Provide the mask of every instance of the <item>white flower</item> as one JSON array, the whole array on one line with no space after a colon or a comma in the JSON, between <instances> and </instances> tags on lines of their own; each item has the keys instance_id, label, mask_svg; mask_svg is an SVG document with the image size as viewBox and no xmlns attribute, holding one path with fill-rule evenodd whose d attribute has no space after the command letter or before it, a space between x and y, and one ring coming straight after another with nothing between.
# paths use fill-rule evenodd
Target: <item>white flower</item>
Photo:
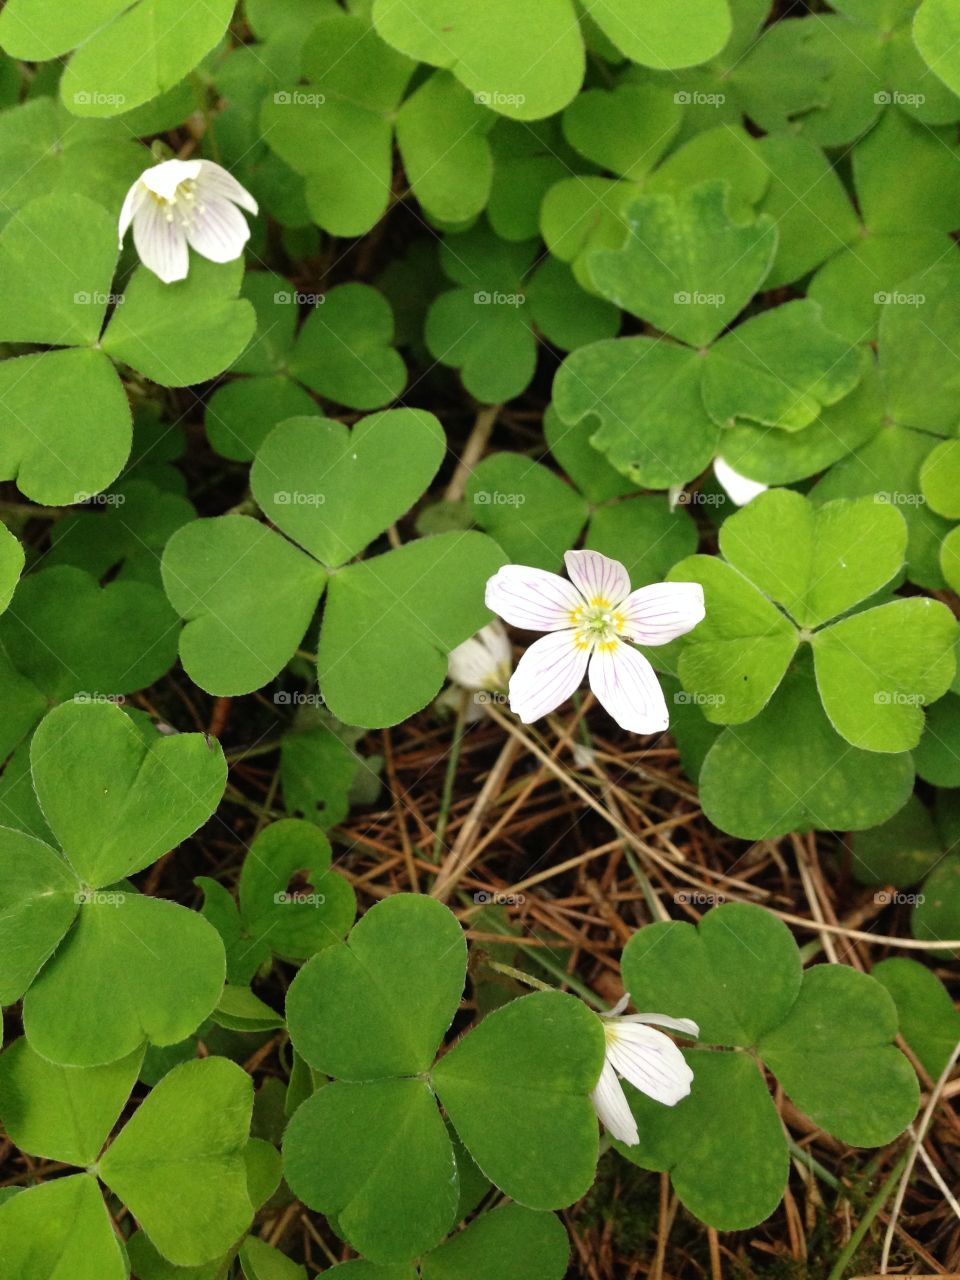
<instances>
[{"instance_id":1,"label":"white flower","mask_svg":"<svg viewBox=\"0 0 960 1280\"><path fill-rule=\"evenodd\" d=\"M733 503L738 506L744 506L761 493L767 491L768 485L750 479L742 475L719 456L714 460L713 469L717 480Z\"/></svg>"},{"instance_id":2,"label":"white flower","mask_svg":"<svg viewBox=\"0 0 960 1280\"><path fill-rule=\"evenodd\" d=\"M455 648L450 654L448 660L448 676L465 690L493 692L505 688L510 678L512 659L510 642L504 627L497 619L485 626L475 635Z\"/></svg>"},{"instance_id":3,"label":"white flower","mask_svg":"<svg viewBox=\"0 0 960 1280\"><path fill-rule=\"evenodd\" d=\"M248 191L221 166L207 160L183 160L171 159L147 169L127 192L119 220L120 246L132 222L135 246L143 264L167 284L186 278L189 267L188 245L210 261L222 263L234 260L241 255L251 232L237 205L257 215L258 204Z\"/></svg>"},{"instance_id":4,"label":"white flower","mask_svg":"<svg viewBox=\"0 0 960 1280\"><path fill-rule=\"evenodd\" d=\"M767 485L750 479L739 473L719 456L713 461L713 468L716 479L731 501L738 506L743 506L749 503L752 499L768 489ZM684 485L671 486L668 492L668 498L671 511L681 502L688 500L681 496L684 492Z\"/></svg>"},{"instance_id":5,"label":"white flower","mask_svg":"<svg viewBox=\"0 0 960 1280\"><path fill-rule=\"evenodd\" d=\"M594 551L567 551L564 562L571 581L544 570L515 564L503 567L486 584L486 605L513 626L550 633L533 643L521 659L509 684L510 707L527 724L548 714L567 699L580 684L589 665L589 684L595 696L617 723L627 731L648 734L663 730L670 723L665 700L653 667L628 641L649 646L664 644L689 631L703 619L705 612L702 586L688 582L652 584L632 592L625 566Z\"/></svg>"},{"instance_id":6,"label":"white flower","mask_svg":"<svg viewBox=\"0 0 960 1280\"><path fill-rule=\"evenodd\" d=\"M637 1125L620 1082L619 1075L652 1099L672 1107L689 1094L693 1074L682 1053L670 1038L647 1024L659 1024L690 1038L698 1037L699 1029L694 1021L649 1013L621 1016L629 1001L627 994L610 1013L602 1015L606 1045L603 1068L598 1083L591 1096L597 1115L611 1136L627 1145L637 1145L639 1141Z\"/></svg>"}]
</instances>

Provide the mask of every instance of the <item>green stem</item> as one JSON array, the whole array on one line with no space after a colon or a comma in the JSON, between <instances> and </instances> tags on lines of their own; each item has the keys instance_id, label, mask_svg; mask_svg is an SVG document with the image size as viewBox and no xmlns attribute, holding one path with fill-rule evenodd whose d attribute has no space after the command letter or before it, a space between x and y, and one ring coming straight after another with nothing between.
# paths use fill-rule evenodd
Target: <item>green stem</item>
<instances>
[{"instance_id":1,"label":"green stem","mask_svg":"<svg viewBox=\"0 0 960 1280\"><path fill-rule=\"evenodd\" d=\"M807 1168L810 1172L818 1177L833 1190L841 1194L846 1194L846 1189L840 1181L828 1170L814 1158L810 1151L802 1147L792 1139L788 1137L788 1146L791 1154Z\"/></svg>"},{"instance_id":2,"label":"green stem","mask_svg":"<svg viewBox=\"0 0 960 1280\"><path fill-rule=\"evenodd\" d=\"M439 863L444 844L444 837L447 826L460 754L465 731L467 706L471 694L466 690L462 690L457 712L454 734L449 754L442 792L440 810L438 815L432 851L432 862Z\"/></svg>"},{"instance_id":3,"label":"green stem","mask_svg":"<svg viewBox=\"0 0 960 1280\"><path fill-rule=\"evenodd\" d=\"M555 990L551 986L512 966L489 960L488 967L538 990L543 991L550 991Z\"/></svg>"},{"instance_id":4,"label":"green stem","mask_svg":"<svg viewBox=\"0 0 960 1280\"><path fill-rule=\"evenodd\" d=\"M847 1244L841 1252L829 1275L827 1280L841 1280L844 1272L859 1248L867 1232L896 1186L908 1158L908 1153L904 1152L894 1166L877 1193L871 1201L865 1213Z\"/></svg>"}]
</instances>

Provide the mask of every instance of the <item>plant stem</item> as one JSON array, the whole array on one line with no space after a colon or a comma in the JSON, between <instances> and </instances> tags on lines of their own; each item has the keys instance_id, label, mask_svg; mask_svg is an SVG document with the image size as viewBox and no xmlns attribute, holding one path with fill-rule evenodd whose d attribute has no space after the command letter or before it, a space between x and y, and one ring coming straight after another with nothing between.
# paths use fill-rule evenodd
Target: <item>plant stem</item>
<instances>
[{"instance_id":1,"label":"plant stem","mask_svg":"<svg viewBox=\"0 0 960 1280\"><path fill-rule=\"evenodd\" d=\"M467 690L462 690L458 707L454 732L447 763L441 798L441 803L436 825L431 860L439 864L444 845L444 837L447 825L466 722L466 712L470 695Z\"/></svg>"}]
</instances>

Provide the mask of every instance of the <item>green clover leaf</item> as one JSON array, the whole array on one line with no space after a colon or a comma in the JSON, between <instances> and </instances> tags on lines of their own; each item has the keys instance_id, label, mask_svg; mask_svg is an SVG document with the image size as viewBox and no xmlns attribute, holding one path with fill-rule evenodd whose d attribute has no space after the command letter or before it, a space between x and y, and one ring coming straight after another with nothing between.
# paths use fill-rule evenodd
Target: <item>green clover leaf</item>
<instances>
[{"instance_id":1,"label":"green clover leaf","mask_svg":"<svg viewBox=\"0 0 960 1280\"><path fill-rule=\"evenodd\" d=\"M41 62L75 50L60 85L61 99L75 115L101 117L122 114L162 94L186 76L222 38L233 12L233 0L217 0L184 14L169 0L142 0L130 7L122 0L100 0L74 9L66 16L55 0L15 0L6 7L0 20L0 44L12 57Z\"/></svg>"},{"instance_id":2,"label":"green clover leaf","mask_svg":"<svg viewBox=\"0 0 960 1280\"><path fill-rule=\"evenodd\" d=\"M681 646L678 671L682 682L702 701L707 718L723 724L744 723L765 706L779 684L798 644L807 641L812 649L820 698L835 729L853 747L897 753L917 746L923 727L923 706L945 694L955 676L956 623L948 609L935 600L899 599L845 618L839 617L891 582L902 563L908 530L895 507L868 498L815 505L787 489L766 492L723 524L719 541L726 563L697 555L673 567L671 579L701 581L707 596L707 619Z\"/></svg>"},{"instance_id":3,"label":"green clover leaf","mask_svg":"<svg viewBox=\"0 0 960 1280\"><path fill-rule=\"evenodd\" d=\"M0 1114L7 1129L21 1136L27 1149L41 1156L90 1166L89 1172L49 1182L15 1196L0 1207L0 1263L25 1280L53 1280L67 1265L75 1276L119 1278L127 1274L97 1182L97 1177L127 1205L156 1249L172 1263L192 1267L218 1257L247 1231L254 1213L247 1187L253 1090L249 1077L235 1064L217 1056L188 1062L174 1068L153 1088L105 1151L101 1151L136 1081L143 1050L109 1066L61 1068L46 1061L19 1038L0 1057Z\"/></svg>"},{"instance_id":4,"label":"green clover leaf","mask_svg":"<svg viewBox=\"0 0 960 1280\"><path fill-rule=\"evenodd\" d=\"M22 492L37 502L61 505L77 503L107 487L118 476L130 452L132 424L126 393L109 356L166 385L178 386L215 376L245 347L253 329L253 308L235 297L242 275L242 262L217 265L198 259L187 280L167 287L141 266L135 271L122 298L109 292L117 259L116 224L103 207L80 195L53 194L26 203L0 231L0 262L8 285L0 306L0 340L40 344L58 349L15 357L0 363L0 415L5 443L0 448L0 477L16 480ZM101 336L108 304L116 305Z\"/></svg>"},{"instance_id":5,"label":"green clover leaf","mask_svg":"<svg viewBox=\"0 0 960 1280\"><path fill-rule=\"evenodd\" d=\"M297 418L277 426L261 447L251 473L252 489L265 514L298 545L250 517L230 516L185 525L168 542L161 567L168 596L187 623L181 638L181 658L194 679L210 690L233 695L263 686L293 655L330 579L319 647L319 669L324 698L334 714L347 723L384 725L405 718L436 695L446 672L446 654L483 625L482 585L504 560L495 543L475 532L428 537L360 563L346 563L410 507L435 474L444 454L444 434L432 414L404 409L368 416L351 430L325 418Z\"/></svg>"},{"instance_id":6,"label":"green clover leaf","mask_svg":"<svg viewBox=\"0 0 960 1280\"><path fill-rule=\"evenodd\" d=\"M769 1215L783 1194L788 1167L786 1143L776 1110L763 1082L762 1065L774 1072L796 1104L818 1125L850 1144L883 1146L911 1123L920 1099L915 1073L893 1042L898 1030L896 1010L887 992L873 978L841 965L818 965L802 973L797 946L783 923L750 904L727 904L709 910L697 927L684 922L665 922L641 928L625 947L622 962L624 981L637 1007L668 1006L700 1019L702 1040L728 1052L691 1051L694 1082L689 1096L670 1110L628 1089L640 1132L639 1147L616 1146L620 1153L643 1167L670 1170L678 1196L703 1220L724 1231L746 1227Z\"/></svg>"},{"instance_id":7,"label":"green clover leaf","mask_svg":"<svg viewBox=\"0 0 960 1280\"><path fill-rule=\"evenodd\" d=\"M42 811L63 852L20 832L3 829L0 851L5 912L2 948L10 975L4 994L13 1000L24 994L23 1022L30 1044L51 1061L80 1067L106 1064L128 1055L146 1040L169 1045L186 1037L216 1005L223 983L223 948L209 924L180 906L109 886L147 865L192 833L215 810L225 784L225 764L219 746L196 734L146 737L116 705L105 703L66 704L50 712L33 738L31 754L35 787Z\"/></svg>"}]
</instances>

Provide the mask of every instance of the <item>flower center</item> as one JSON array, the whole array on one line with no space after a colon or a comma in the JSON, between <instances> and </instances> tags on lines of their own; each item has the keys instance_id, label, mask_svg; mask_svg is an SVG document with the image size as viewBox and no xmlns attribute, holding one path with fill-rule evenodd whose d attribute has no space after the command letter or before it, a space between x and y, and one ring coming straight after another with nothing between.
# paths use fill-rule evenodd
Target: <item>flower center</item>
<instances>
[{"instance_id":1,"label":"flower center","mask_svg":"<svg viewBox=\"0 0 960 1280\"><path fill-rule=\"evenodd\" d=\"M579 606L570 613L571 622L576 629L574 640L577 647L581 649L597 648L602 651L610 651L616 648L625 625L625 620L622 614L614 608L609 601L602 597L595 597L586 604Z\"/></svg>"},{"instance_id":2,"label":"flower center","mask_svg":"<svg viewBox=\"0 0 960 1280\"><path fill-rule=\"evenodd\" d=\"M184 229L189 228L197 215L203 211L203 205L197 202L195 179L186 179L179 183L170 199L153 191L148 188L150 195L161 208L168 223L178 220Z\"/></svg>"}]
</instances>

